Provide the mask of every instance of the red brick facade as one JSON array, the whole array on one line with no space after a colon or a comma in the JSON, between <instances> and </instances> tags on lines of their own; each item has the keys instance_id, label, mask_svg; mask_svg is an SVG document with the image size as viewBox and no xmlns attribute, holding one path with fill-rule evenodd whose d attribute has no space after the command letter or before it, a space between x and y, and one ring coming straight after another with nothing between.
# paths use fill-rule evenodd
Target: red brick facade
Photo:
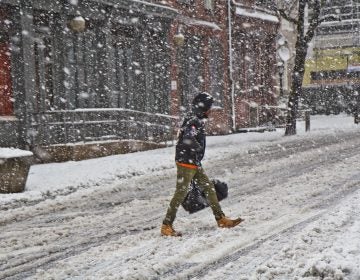
<instances>
[{"instance_id":1,"label":"red brick facade","mask_svg":"<svg viewBox=\"0 0 360 280\"><path fill-rule=\"evenodd\" d=\"M202 72L203 82L200 89L212 93L209 87L211 83L210 62L212 57L209 41L213 38L218 38L221 43L221 50L223 54L222 99L221 106L215 106L211 122L211 133L225 134L243 127L259 125L266 122L271 113L263 106L268 105L276 105L275 89L276 79L276 39L278 22L275 16L269 11L255 5L253 1L212 1L213 9L205 9L205 0L170 0L168 1L155 1L176 9L180 15L173 23L169 41L172 42L172 52L173 64L171 76L174 84L176 80L176 87L172 87L172 114L177 115L181 114L181 103L180 99L183 94L181 85L180 64L178 57L182 47L176 46L171 38L180 31L184 36L186 41L195 36L201 37L201 54L203 58ZM228 47L232 41L231 54ZM229 62L232 57L232 70ZM244 15L240 11L245 11Z\"/></svg>"},{"instance_id":2,"label":"red brick facade","mask_svg":"<svg viewBox=\"0 0 360 280\"><path fill-rule=\"evenodd\" d=\"M215 134L228 134L231 130L231 102L229 93L228 60L228 51L229 47L228 43L227 10L227 5L220 4L220 0L216 2L212 10L205 9L203 1L188 1L190 4L180 4L187 1L170 0L167 4L178 10L180 15L173 23L169 41L172 42L172 61L173 63L171 76L172 78L172 84L176 83L176 87L172 87L172 106L171 113L174 115L180 115L183 113L181 109L182 106L186 108L191 98L191 94L197 93L193 92L184 93L184 81L182 79L181 71L186 72L186 67L182 70L183 65L181 59L186 60L188 56L182 53L186 47L190 48L194 47L191 42L192 38L201 38L199 44L202 63L201 72L198 74L203 78L198 91L206 91L212 94L210 86L211 82L210 64L212 57L210 45L210 40L215 38L220 42L223 58L221 67L223 70L220 78L222 83L220 95L222 99L221 104L218 104L213 111L210 123L210 131ZM183 34L185 42L183 46L177 46L172 38L179 33ZM180 100L183 95L189 95L186 105Z\"/></svg>"},{"instance_id":3,"label":"red brick facade","mask_svg":"<svg viewBox=\"0 0 360 280\"><path fill-rule=\"evenodd\" d=\"M242 127L260 125L272 120L272 113L268 106L276 105L276 92L275 87L277 82L276 55L276 38L279 21L270 11L254 6L253 1L246 1L247 5L235 4L233 16L233 45L235 96L235 123L237 129Z\"/></svg>"}]
</instances>

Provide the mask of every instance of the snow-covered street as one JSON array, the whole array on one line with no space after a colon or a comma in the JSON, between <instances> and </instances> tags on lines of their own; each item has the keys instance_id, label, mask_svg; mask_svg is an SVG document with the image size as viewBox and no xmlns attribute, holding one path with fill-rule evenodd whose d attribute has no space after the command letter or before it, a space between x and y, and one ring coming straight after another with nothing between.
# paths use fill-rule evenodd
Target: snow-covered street
<instances>
[{"instance_id":1,"label":"snow-covered street","mask_svg":"<svg viewBox=\"0 0 360 280\"><path fill-rule=\"evenodd\" d=\"M276 132L239 134L209 137L204 167L210 177L226 181L229 186L229 197L220 203L228 216L246 218L244 223L232 229L219 229L209 208L190 215L180 208L174 227L184 234L181 238L160 237L160 226L175 186L174 147L76 162L57 163L32 166L24 194L0 194L0 279L235 279L360 279L360 136L360 128L353 123L353 118L345 115L312 117L311 132L305 134L303 121L298 123L298 136L283 137L284 131L279 128Z\"/></svg>"}]
</instances>

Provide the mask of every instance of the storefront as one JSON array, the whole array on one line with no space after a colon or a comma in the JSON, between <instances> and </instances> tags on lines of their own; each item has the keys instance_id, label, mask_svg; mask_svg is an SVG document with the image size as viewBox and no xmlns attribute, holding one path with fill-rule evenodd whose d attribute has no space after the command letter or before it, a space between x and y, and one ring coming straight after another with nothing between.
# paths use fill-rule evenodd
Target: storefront
<instances>
[{"instance_id":1,"label":"storefront","mask_svg":"<svg viewBox=\"0 0 360 280\"><path fill-rule=\"evenodd\" d=\"M169 116L170 106L170 83L169 70L171 63L168 40L168 31L177 11L168 7L137 1L89 1L85 0L67 1L9 1L0 3L0 19L5 27L0 34L0 58L1 62L0 109L1 120L0 130L1 146L17 146L23 148L44 147L71 143L131 139L151 141L155 142L171 138L174 118Z\"/></svg>"}]
</instances>

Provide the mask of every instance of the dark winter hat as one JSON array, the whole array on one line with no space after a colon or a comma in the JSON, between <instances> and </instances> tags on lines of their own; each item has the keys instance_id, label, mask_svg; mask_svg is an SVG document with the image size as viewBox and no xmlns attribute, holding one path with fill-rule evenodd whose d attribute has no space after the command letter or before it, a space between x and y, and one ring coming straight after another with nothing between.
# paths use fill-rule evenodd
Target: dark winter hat
<instances>
[{"instance_id":1,"label":"dark winter hat","mask_svg":"<svg viewBox=\"0 0 360 280\"><path fill-rule=\"evenodd\" d=\"M197 94L194 98L192 104L195 111L205 112L209 110L211 108L214 101L213 97L209 94L205 92L204 92Z\"/></svg>"}]
</instances>

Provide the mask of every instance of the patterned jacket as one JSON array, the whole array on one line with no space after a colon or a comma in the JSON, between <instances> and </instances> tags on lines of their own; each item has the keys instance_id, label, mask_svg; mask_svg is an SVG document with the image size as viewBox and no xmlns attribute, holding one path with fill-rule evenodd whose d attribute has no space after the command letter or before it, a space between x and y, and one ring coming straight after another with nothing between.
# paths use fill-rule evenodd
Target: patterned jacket
<instances>
[{"instance_id":1,"label":"patterned jacket","mask_svg":"<svg viewBox=\"0 0 360 280\"><path fill-rule=\"evenodd\" d=\"M206 145L205 124L205 120L193 113L191 113L185 117L182 125L180 129L178 134L178 138L176 146L176 150L175 161L179 163L183 163L188 164L195 165L199 167L201 166L201 161L204 157Z\"/></svg>"}]
</instances>

